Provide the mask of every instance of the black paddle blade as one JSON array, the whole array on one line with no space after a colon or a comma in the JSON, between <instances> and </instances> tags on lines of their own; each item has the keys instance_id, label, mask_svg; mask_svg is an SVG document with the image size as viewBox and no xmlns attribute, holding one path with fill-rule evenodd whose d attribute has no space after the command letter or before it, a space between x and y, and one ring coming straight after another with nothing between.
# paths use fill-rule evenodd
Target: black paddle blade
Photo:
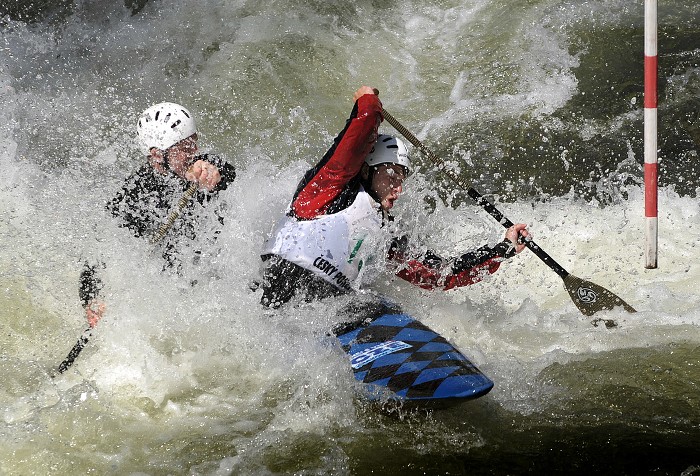
<instances>
[{"instance_id":1,"label":"black paddle blade","mask_svg":"<svg viewBox=\"0 0 700 476\"><path fill-rule=\"evenodd\" d=\"M612 292L598 285L569 274L563 279L564 284L574 303L584 315L590 316L599 311L606 310L610 310L616 307L621 306L630 313L636 312L636 310Z\"/></svg>"}]
</instances>

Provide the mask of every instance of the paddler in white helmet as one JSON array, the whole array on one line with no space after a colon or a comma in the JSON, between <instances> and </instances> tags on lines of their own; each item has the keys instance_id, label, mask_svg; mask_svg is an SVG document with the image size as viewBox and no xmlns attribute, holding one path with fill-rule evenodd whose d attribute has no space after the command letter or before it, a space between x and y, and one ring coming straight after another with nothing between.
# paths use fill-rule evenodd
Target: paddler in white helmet
<instances>
[{"instance_id":1,"label":"paddler in white helmet","mask_svg":"<svg viewBox=\"0 0 700 476\"><path fill-rule=\"evenodd\" d=\"M346 125L319 163L307 172L301 181L285 214L264 245L262 259L264 263L261 303L275 309L296 296L307 301L359 291L362 266L377 252L387 250L387 261L396 275L422 288L447 290L475 283L497 270L502 262L523 250L526 246L518 242L519 238L528 236L525 224L517 224L508 229L504 240L494 246L485 245L455 257L444 258L431 251L410 247L406 237L391 232L398 227L387 227L393 218L390 212L403 190L404 182L412 169L406 145L397 137L377 133L382 119L382 106L376 89L363 85L353 95L354 107ZM376 238L388 230L388 243L380 244Z\"/></svg>"},{"instance_id":2,"label":"paddler in white helmet","mask_svg":"<svg viewBox=\"0 0 700 476\"><path fill-rule=\"evenodd\" d=\"M181 212L178 219L159 243L165 263L164 268L177 272L184 260L197 261L201 252L197 246L190 245L195 238L195 224L203 218L201 214L215 214L217 219L208 223L223 223L223 215L212 200L235 179L235 167L218 157L210 154L199 154L198 143L198 132L194 117L186 107L170 102L162 102L147 108L136 121L136 132L143 155L139 161L140 167L127 177L121 189L107 205L107 209L119 220L119 226L126 227L137 237L152 238L167 219L168 215L178 207L178 202L192 183L198 183L198 191ZM104 302L98 297L103 284L97 275L97 269L104 264L86 262L81 275L79 293L90 327L95 326L105 311ZM202 206L194 207L195 201Z\"/></svg>"}]
</instances>

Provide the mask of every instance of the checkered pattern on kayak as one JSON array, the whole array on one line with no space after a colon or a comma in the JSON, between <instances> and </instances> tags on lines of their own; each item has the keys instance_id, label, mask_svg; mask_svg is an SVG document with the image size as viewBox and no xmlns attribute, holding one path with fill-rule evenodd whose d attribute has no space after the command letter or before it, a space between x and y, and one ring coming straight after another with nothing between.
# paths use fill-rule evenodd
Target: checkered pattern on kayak
<instances>
[{"instance_id":1,"label":"checkered pattern on kayak","mask_svg":"<svg viewBox=\"0 0 700 476\"><path fill-rule=\"evenodd\" d=\"M444 338L421 323L404 314L386 314L338 337L344 349L351 357L356 379L362 382L389 388L399 397L410 400L415 399L474 398L486 393L493 387L493 382L482 373ZM379 356L363 364L362 357L373 353Z\"/></svg>"}]
</instances>

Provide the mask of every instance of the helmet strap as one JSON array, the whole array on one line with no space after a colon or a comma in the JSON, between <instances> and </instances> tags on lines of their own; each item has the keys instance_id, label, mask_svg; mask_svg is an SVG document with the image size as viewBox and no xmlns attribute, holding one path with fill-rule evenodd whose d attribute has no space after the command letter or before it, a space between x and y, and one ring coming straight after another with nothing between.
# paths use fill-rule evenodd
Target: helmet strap
<instances>
[{"instance_id":1,"label":"helmet strap","mask_svg":"<svg viewBox=\"0 0 700 476\"><path fill-rule=\"evenodd\" d=\"M375 191L373 190L372 185L373 179L377 170L378 166L368 166L368 175L366 179L362 178L361 183L366 192L376 201L379 201L378 197Z\"/></svg>"}]
</instances>

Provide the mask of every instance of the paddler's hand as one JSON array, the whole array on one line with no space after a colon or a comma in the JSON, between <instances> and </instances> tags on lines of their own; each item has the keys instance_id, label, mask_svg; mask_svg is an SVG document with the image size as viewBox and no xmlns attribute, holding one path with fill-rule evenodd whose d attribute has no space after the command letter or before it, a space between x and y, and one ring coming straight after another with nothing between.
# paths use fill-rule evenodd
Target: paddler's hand
<instances>
[{"instance_id":1,"label":"paddler's hand","mask_svg":"<svg viewBox=\"0 0 700 476\"><path fill-rule=\"evenodd\" d=\"M91 300L85 308L87 321L90 328L94 328L97 324L102 318L106 309L105 303L99 300L95 299Z\"/></svg>"},{"instance_id":2,"label":"paddler's hand","mask_svg":"<svg viewBox=\"0 0 700 476\"><path fill-rule=\"evenodd\" d=\"M199 186L200 189L204 189L208 191L212 191L217 186L221 180L220 172L216 166L206 161L200 159L190 166L190 167L185 174L185 179L191 182L196 182Z\"/></svg>"},{"instance_id":3,"label":"paddler's hand","mask_svg":"<svg viewBox=\"0 0 700 476\"><path fill-rule=\"evenodd\" d=\"M366 94L380 95L378 89L367 86L362 86L354 93L353 97L353 101L355 102L362 96Z\"/></svg>"},{"instance_id":4,"label":"paddler's hand","mask_svg":"<svg viewBox=\"0 0 700 476\"><path fill-rule=\"evenodd\" d=\"M531 239L528 230L526 229L527 225L520 223L514 225L507 229L506 233L505 238L511 242L516 254L519 253L526 248L525 240Z\"/></svg>"}]
</instances>

